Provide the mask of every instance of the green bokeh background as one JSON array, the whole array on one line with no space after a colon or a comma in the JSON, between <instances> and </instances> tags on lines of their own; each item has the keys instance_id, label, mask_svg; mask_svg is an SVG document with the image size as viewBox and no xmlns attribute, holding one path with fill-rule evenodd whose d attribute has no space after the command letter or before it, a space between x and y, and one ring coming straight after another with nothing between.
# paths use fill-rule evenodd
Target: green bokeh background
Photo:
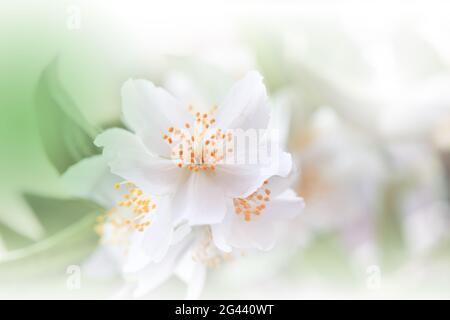
<instances>
[{"instance_id":1,"label":"green bokeh background","mask_svg":"<svg viewBox=\"0 0 450 320\"><path fill-rule=\"evenodd\" d=\"M118 124L120 109L120 86L129 77L143 77L161 84L165 74L174 70L182 70L198 77L204 65L191 57L162 55L156 50L144 58L131 43L129 34L101 11L90 10L82 1L83 16L82 27L74 30L67 27L68 7L79 2L20 1L25 7L15 4L5 4L0 17L0 139L0 298L26 297L88 298L109 297L120 288L120 279L104 280L83 279L83 290L73 291L66 289L67 267L73 264L80 265L96 247L98 239L93 230L95 218L102 209L86 200L72 199L60 183L57 162L66 163L67 154L58 149L58 141L52 146L61 153L49 158L45 151L42 131L58 133L55 122L74 114L93 132ZM252 297L249 292L258 296L293 298L295 295L283 295L283 291L296 292L297 287L334 297L398 297L412 288L420 296L448 296L450 287L445 272L449 270L449 238L419 258L410 256L402 231L401 203L404 192L410 190L410 177L391 177L380 190L373 220L377 248L384 276L397 284L380 294L366 289L366 271L356 268L350 251L334 230L316 232L307 245L244 258L229 269L221 267L211 272L204 296L214 298ZM335 92L331 84L310 71L330 57L318 42L311 44L316 62L300 64L291 61L278 31L246 23L242 33L242 40L252 51L257 69L263 73L270 95L278 94L287 87L297 95L292 104L295 122L291 123L291 140L289 146L295 151L298 136L310 120L309 116L321 106L330 105L353 126L358 127L358 134L368 129L354 121L359 111L357 107L347 114L349 101ZM350 40L336 33L322 33L319 27L320 40L337 50L333 58L346 75L364 77L368 72L353 48L341 49ZM62 113L49 102L39 104L38 95L53 96L42 77L45 70L51 72L51 77L71 99L56 100L56 106L65 105L67 113ZM182 297L181 283L174 280L149 297ZM403 266L418 264L434 274L411 285L408 280L415 277L414 271L410 273ZM268 270L276 283L272 292L262 285L268 276L263 270ZM241 280L251 290L239 295ZM371 148L375 150L385 147L370 140ZM311 280L317 287L305 287ZM294 22L291 29L302 28ZM346 55L345 64L338 59ZM209 73L220 72L211 67Z\"/></svg>"}]
</instances>

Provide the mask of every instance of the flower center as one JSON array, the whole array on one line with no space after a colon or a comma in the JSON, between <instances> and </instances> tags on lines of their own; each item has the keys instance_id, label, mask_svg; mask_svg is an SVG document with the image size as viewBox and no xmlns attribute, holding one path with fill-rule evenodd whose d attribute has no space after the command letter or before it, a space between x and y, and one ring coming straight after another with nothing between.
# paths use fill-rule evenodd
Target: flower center
<instances>
[{"instance_id":1,"label":"flower center","mask_svg":"<svg viewBox=\"0 0 450 320\"><path fill-rule=\"evenodd\" d=\"M149 197L145 196L142 190L130 182L123 182L114 184L115 189L122 191L121 200L112 208L103 215L97 217L98 224L96 227L96 231L101 235L106 224L110 225L117 235L127 233L133 230L142 231L151 224L151 220L148 219L148 215L152 210L156 209L156 203L152 201ZM116 238L113 234L111 238Z\"/></svg>"},{"instance_id":2,"label":"flower center","mask_svg":"<svg viewBox=\"0 0 450 320\"><path fill-rule=\"evenodd\" d=\"M188 108L189 113L194 117L191 123L185 123L183 128L169 127L162 138L171 146L172 150L171 156L179 168L186 168L191 171L207 170L214 171L216 165L224 160L227 155L233 152L233 134L230 132L225 132L218 128L212 128L216 120L213 115L217 108L214 106L209 112L201 113L197 111L190 105Z\"/></svg>"},{"instance_id":3,"label":"flower center","mask_svg":"<svg viewBox=\"0 0 450 320\"><path fill-rule=\"evenodd\" d=\"M261 187L251 194L245 198L237 198L233 199L234 209L235 209L235 213L239 215L243 215L245 221L250 222L252 215L259 216L266 207L266 203L270 201L271 190L266 187L268 181L266 180Z\"/></svg>"}]
</instances>

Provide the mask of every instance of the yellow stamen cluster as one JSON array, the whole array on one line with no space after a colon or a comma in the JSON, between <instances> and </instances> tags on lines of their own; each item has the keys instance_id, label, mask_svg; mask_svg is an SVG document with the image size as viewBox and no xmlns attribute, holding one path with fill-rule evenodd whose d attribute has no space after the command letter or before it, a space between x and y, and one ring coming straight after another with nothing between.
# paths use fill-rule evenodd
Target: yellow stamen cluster
<instances>
[{"instance_id":1,"label":"yellow stamen cluster","mask_svg":"<svg viewBox=\"0 0 450 320\"><path fill-rule=\"evenodd\" d=\"M250 222L252 215L259 216L266 207L266 203L270 201L270 197L271 191L266 186L268 182L267 180L263 182L263 186L256 190L256 191L245 198L237 198L233 199L234 209L235 209L235 213L239 215L243 215L245 221Z\"/></svg>"},{"instance_id":2,"label":"yellow stamen cluster","mask_svg":"<svg viewBox=\"0 0 450 320\"><path fill-rule=\"evenodd\" d=\"M127 254L131 231L132 229L125 223L123 218L117 208L118 207L113 207L103 215L97 217L97 224L95 228L96 232L101 236L102 236L101 241L104 244L119 246L123 248L125 254ZM105 233L107 227L110 227L107 233Z\"/></svg>"},{"instance_id":3,"label":"yellow stamen cluster","mask_svg":"<svg viewBox=\"0 0 450 320\"><path fill-rule=\"evenodd\" d=\"M122 200L117 203L116 206L111 209L104 215L98 217L96 221L100 224L95 228L101 235L105 224L109 224L117 230L133 230L142 231L152 223L147 216L152 210L156 209L156 205L149 197L145 196L143 191L130 182L124 182L122 183L117 183L113 186L118 190L123 188L125 191L122 195Z\"/></svg>"},{"instance_id":4,"label":"yellow stamen cluster","mask_svg":"<svg viewBox=\"0 0 450 320\"><path fill-rule=\"evenodd\" d=\"M216 120L213 115L217 107L213 107L209 112L205 113L196 112L191 105L188 109L194 118L193 124L189 123L185 123L183 128L178 128L172 127L168 128L166 133L163 134L163 139L172 147L172 156L179 168L186 168L191 171L214 171L217 164L224 160L227 152L232 154L233 148L229 146L233 144L233 136L231 132L224 132L219 128L211 129Z\"/></svg>"}]
</instances>

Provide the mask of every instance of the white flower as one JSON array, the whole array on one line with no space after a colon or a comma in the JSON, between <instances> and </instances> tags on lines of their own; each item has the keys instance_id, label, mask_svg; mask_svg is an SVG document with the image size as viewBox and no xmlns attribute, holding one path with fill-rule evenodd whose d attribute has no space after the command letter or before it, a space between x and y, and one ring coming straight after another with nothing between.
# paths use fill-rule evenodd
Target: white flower
<instances>
[{"instance_id":1,"label":"white flower","mask_svg":"<svg viewBox=\"0 0 450 320\"><path fill-rule=\"evenodd\" d=\"M297 196L293 190L289 189L291 179L278 177L274 177L262 183L264 184L253 193L246 197L233 199L227 203L227 213L223 223L211 225L214 241L217 247L226 252L231 252L233 248L268 250L272 248L277 238L277 232L276 228L279 222L292 219L298 215L304 207L304 203L303 199Z\"/></svg>"},{"instance_id":2,"label":"white flower","mask_svg":"<svg viewBox=\"0 0 450 320\"><path fill-rule=\"evenodd\" d=\"M291 178L273 177L263 183L263 185L250 195L244 198L236 198L227 200L227 212L223 222L209 226L197 226L192 229L186 223L175 228L171 242L166 255L161 261L148 263L143 268L135 268L136 272L127 274L127 278L137 284L133 289L134 296L142 296L168 280L172 275L176 275L188 285L187 298L198 298L204 283L207 267L213 267L221 262L233 259L247 249L268 250L274 246L278 234L280 223L295 218L302 210L304 206L303 199L298 197L293 190L289 189ZM142 265L142 260L139 255L134 254L134 266Z\"/></svg>"},{"instance_id":3,"label":"white flower","mask_svg":"<svg viewBox=\"0 0 450 320\"><path fill-rule=\"evenodd\" d=\"M265 87L262 82L262 78L257 72L250 72L233 86L222 104L207 111L197 110L192 106L183 104L164 90L145 80L129 80L123 85L122 92L124 121L134 133L121 129L109 129L96 138L96 145L104 147L104 153L112 172L127 181L131 181L150 195L172 195L172 218L176 223L185 220L192 225L214 224L219 223L224 219L227 209L227 201L231 198L248 196L261 186L265 180L274 175L286 176L291 170L291 155L273 149L267 161L254 163L239 163L226 161L234 157L249 156L260 151L270 143L269 138L264 136L251 150L228 148L238 135L232 130L267 129L270 114Z\"/></svg>"},{"instance_id":4,"label":"white flower","mask_svg":"<svg viewBox=\"0 0 450 320\"><path fill-rule=\"evenodd\" d=\"M118 262L117 266L120 271L127 272L135 271L151 262L158 262L163 259L171 243L174 230L170 217L167 213L169 199L165 197L147 196L142 190L131 183L120 183L121 179L110 172L105 160L102 156L94 156L83 160L70 168L63 176L63 180L68 188L72 195L93 200L103 206L107 212L103 215L98 217L99 224L97 230L101 234L103 247Z\"/></svg>"},{"instance_id":5,"label":"white flower","mask_svg":"<svg viewBox=\"0 0 450 320\"><path fill-rule=\"evenodd\" d=\"M224 261L235 258L232 253L225 253L219 250L213 243L210 228L206 226L197 226L188 234L183 231L184 227L181 227L179 232L176 232L177 236L166 256L160 263L150 263L144 268L135 273L129 275L128 279L134 282L133 295L140 296L144 295L163 283L173 275L177 277L187 284L187 291L186 298L191 299L198 298L203 288L208 267L213 267Z\"/></svg>"},{"instance_id":6,"label":"white flower","mask_svg":"<svg viewBox=\"0 0 450 320\"><path fill-rule=\"evenodd\" d=\"M119 184L120 178L112 174L103 156L95 156L83 160L71 167L63 176L63 181L73 196L90 199L109 209L104 215L99 216L97 230L101 236L101 242L99 247L84 264L83 268L89 276L103 278L119 275L128 281L119 295L130 294L136 296L142 296L166 281L171 276L175 274L188 284L188 298L194 298L198 296L203 286L205 273L206 250L202 253L200 247L206 248L204 239L206 230L195 230L191 233L191 229L186 223L174 228L167 210L167 197L155 197L151 200L138 188L130 184ZM149 210L144 210L140 213L135 210L149 205ZM196 261L191 258L197 255L204 258ZM128 206L128 201L132 201L133 205Z\"/></svg>"},{"instance_id":7,"label":"white flower","mask_svg":"<svg viewBox=\"0 0 450 320\"><path fill-rule=\"evenodd\" d=\"M267 129L269 125L269 110L265 89L258 74L252 71L234 86L222 105L207 112L194 110L192 106L184 105L165 91L144 80L128 81L122 89L124 120L135 133L120 129L109 129L96 138L96 144L104 147L103 155L86 159L70 168L63 177L74 195L94 200L109 210L99 218L99 231L102 237L102 245L86 264L90 274L108 275L119 272L131 284L126 288L138 296L148 292L175 274L188 284L188 297L197 297L203 285L207 267L232 257L243 249L268 250L275 244L278 222L295 217L303 209L304 203L289 187L292 175L291 155L280 151L273 132L266 132L247 148L239 149L233 138L241 138L242 131L233 131L229 129ZM243 155L244 163L235 160ZM247 160L256 155L257 162ZM233 161L226 161L230 153ZM272 151L267 155L268 146Z\"/></svg>"}]
</instances>

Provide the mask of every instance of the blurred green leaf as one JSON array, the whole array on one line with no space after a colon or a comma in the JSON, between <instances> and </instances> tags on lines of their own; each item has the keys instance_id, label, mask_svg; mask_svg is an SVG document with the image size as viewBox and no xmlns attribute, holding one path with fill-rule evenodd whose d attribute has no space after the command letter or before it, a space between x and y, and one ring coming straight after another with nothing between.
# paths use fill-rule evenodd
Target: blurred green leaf
<instances>
[{"instance_id":1,"label":"blurred green leaf","mask_svg":"<svg viewBox=\"0 0 450 320\"><path fill-rule=\"evenodd\" d=\"M44 197L32 194L25 194L24 196L26 201L33 210L44 229L47 236L50 236L82 219L87 215L93 212L99 212L103 209L94 202L82 199L65 199Z\"/></svg>"},{"instance_id":2,"label":"blurred green leaf","mask_svg":"<svg viewBox=\"0 0 450 320\"><path fill-rule=\"evenodd\" d=\"M58 64L56 58L43 71L38 82L36 93L36 116L45 151L50 161L59 173L63 173L67 168L84 158L99 153L99 149L93 144L93 139L98 131L89 124L80 112L74 101L62 86L58 77Z\"/></svg>"},{"instance_id":3,"label":"blurred green leaf","mask_svg":"<svg viewBox=\"0 0 450 320\"><path fill-rule=\"evenodd\" d=\"M91 253L97 245L98 237L94 231L95 219L102 209L93 202L79 199L67 199L49 198L30 194L26 194L25 199L34 211L45 231L45 238L35 242L21 242L23 246L19 248L20 242L17 236L8 239L16 240L5 254L0 257L0 278L4 281L9 280L16 281L18 277L22 280L27 277L31 277L41 274L51 274L57 272L65 273L64 268L73 263L79 263ZM9 230L10 235L15 236Z\"/></svg>"},{"instance_id":4,"label":"blurred green leaf","mask_svg":"<svg viewBox=\"0 0 450 320\"><path fill-rule=\"evenodd\" d=\"M33 240L18 233L6 225L1 223L0 224L0 239L2 243L7 250L14 250L19 248L24 247L32 243L34 241Z\"/></svg>"},{"instance_id":5,"label":"blurred green leaf","mask_svg":"<svg viewBox=\"0 0 450 320\"><path fill-rule=\"evenodd\" d=\"M90 214L74 224L73 224L49 237L23 248L11 251L0 257L0 279L2 283L8 282L24 281L35 278L36 276L53 275L57 273L64 276L66 267L72 264L79 264L95 249L98 243L98 237L94 231L95 219L96 215Z\"/></svg>"},{"instance_id":6,"label":"blurred green leaf","mask_svg":"<svg viewBox=\"0 0 450 320\"><path fill-rule=\"evenodd\" d=\"M23 237L31 240L37 240L43 237L44 231L40 223L32 210L21 193L20 192L11 190L12 191L2 192L0 203L0 222L4 227L0 227L0 237L5 241L11 244L13 241L11 239Z\"/></svg>"},{"instance_id":7,"label":"blurred green leaf","mask_svg":"<svg viewBox=\"0 0 450 320\"><path fill-rule=\"evenodd\" d=\"M402 226L400 205L401 205L404 189L404 184L395 180L387 184L381 194L380 204L380 208L376 218L375 224L378 248L381 262L386 270L393 270L403 262L406 257L406 246Z\"/></svg>"}]
</instances>

